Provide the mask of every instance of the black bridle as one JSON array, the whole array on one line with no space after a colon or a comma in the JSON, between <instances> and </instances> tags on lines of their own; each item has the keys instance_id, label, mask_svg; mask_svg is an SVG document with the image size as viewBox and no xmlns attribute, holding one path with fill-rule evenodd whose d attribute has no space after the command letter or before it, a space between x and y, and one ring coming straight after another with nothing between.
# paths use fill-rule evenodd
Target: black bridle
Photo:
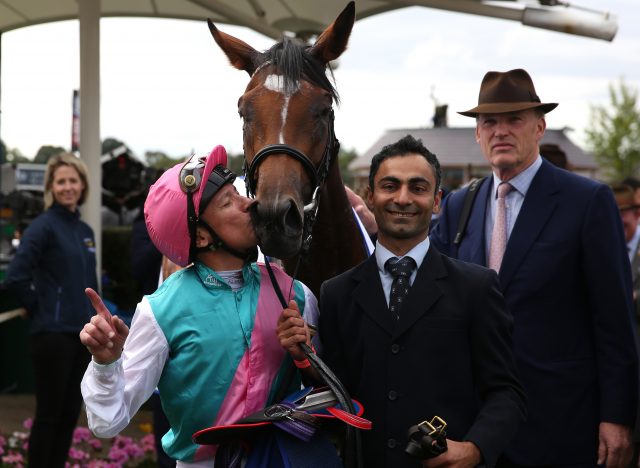
<instances>
[{"instance_id":1,"label":"black bridle","mask_svg":"<svg viewBox=\"0 0 640 468\"><path fill-rule=\"evenodd\" d=\"M248 196L255 199L257 183L254 179L254 175L259 165L270 156L274 154L284 154L300 162L309 176L314 188L310 202L304 206L304 217L303 240L301 251L305 252L309 248L312 238L312 231L318 211L320 190L324 184L332 161L338 154L340 143L335 137L334 124L334 112L332 107L329 116L327 142L324 149L322 158L317 168L309 157L297 149L287 144L274 144L265 146L256 153L250 163L247 162L246 155L243 168L245 183Z\"/></svg>"}]
</instances>

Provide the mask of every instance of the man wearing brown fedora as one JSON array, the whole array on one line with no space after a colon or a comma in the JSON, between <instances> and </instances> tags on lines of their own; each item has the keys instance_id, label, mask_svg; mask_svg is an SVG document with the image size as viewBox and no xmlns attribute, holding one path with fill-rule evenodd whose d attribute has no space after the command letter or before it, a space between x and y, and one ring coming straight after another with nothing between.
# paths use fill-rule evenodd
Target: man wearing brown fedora
<instances>
[{"instance_id":1,"label":"man wearing brown fedora","mask_svg":"<svg viewBox=\"0 0 640 468\"><path fill-rule=\"evenodd\" d=\"M539 144L546 127L545 114L553 110L558 104L541 102L528 73L523 68L504 72L488 71L482 82L477 106L460 114L476 118L476 139L494 173L478 184L452 193L445 201L438 225L430 236L437 250L456 258L486 266L498 271L502 290L514 320L513 343L520 377L528 397L528 419L515 436L496 466L511 468L539 466L550 467L625 466L631 455L631 429L635 419L637 400L638 365L632 326L632 290L630 269L622 226L612 191L603 184L557 168L540 157Z\"/></svg>"}]
</instances>

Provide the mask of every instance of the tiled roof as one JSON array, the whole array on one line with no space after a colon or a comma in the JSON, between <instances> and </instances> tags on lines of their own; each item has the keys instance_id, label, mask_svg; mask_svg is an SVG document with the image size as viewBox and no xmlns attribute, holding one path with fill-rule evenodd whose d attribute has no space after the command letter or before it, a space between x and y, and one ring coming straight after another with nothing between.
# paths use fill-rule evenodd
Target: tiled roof
<instances>
[{"instance_id":1,"label":"tiled roof","mask_svg":"<svg viewBox=\"0 0 640 468\"><path fill-rule=\"evenodd\" d=\"M372 158L383 146L393 143L408 134L421 139L427 148L437 156L442 166L485 166L486 162L479 146L475 140L475 127L460 128L440 127L438 128L428 128L396 129L389 130L376 141L363 155L352 161L349 167L354 171L368 169ZM594 160L593 155L584 151L571 141L563 130L547 129L541 143L550 143L558 145L567 155L568 162L576 168L594 170L598 167Z\"/></svg>"}]
</instances>

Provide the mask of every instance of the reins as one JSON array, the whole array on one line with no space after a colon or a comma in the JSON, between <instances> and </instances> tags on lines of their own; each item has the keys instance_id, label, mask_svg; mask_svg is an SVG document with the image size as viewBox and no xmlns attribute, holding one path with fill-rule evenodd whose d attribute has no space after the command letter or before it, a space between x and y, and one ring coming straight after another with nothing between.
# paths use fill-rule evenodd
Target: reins
<instances>
[{"instance_id":1,"label":"reins","mask_svg":"<svg viewBox=\"0 0 640 468\"><path fill-rule=\"evenodd\" d=\"M340 142L335 138L334 123L334 112L332 107L329 116L327 141L320 164L316 167L308 156L301 151L287 144L278 144L268 145L258 151L249 164L246 158L243 169L248 197L255 198L256 188L257 183L253 177L259 165L270 156L274 154L284 154L301 163L310 177L314 188L310 202L303 207L304 216L303 239L300 251L292 277L291 288L297 275L302 259L308 252L311 244L313 227L315 223L319 207L319 197L329 172L330 165L339 152ZM300 348L312 366L335 395L339 403L345 411L353 415L357 414L349 393L334 373L306 343L300 343ZM360 435L350 424L346 426L345 466L352 468L362 468L362 457ZM278 284L269 261L265 255L265 265L275 292L283 308L288 308L288 304Z\"/></svg>"},{"instance_id":2,"label":"reins","mask_svg":"<svg viewBox=\"0 0 640 468\"><path fill-rule=\"evenodd\" d=\"M305 343L300 343L299 345L308 361L335 395L342 408L347 412L353 415L358 415L348 392L338 378L314 351ZM345 466L353 468L362 468L362 458L360 434L353 426L347 424L346 429ZM283 308L288 308L288 305L282 292L279 286L267 257L265 257L265 264L274 289Z\"/></svg>"}]
</instances>

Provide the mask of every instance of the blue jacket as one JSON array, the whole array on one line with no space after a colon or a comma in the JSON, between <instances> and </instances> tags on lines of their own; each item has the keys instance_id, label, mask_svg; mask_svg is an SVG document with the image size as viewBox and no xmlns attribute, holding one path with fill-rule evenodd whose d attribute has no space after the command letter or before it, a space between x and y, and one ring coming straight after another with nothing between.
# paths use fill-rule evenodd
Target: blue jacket
<instances>
[{"instance_id":1,"label":"blue jacket","mask_svg":"<svg viewBox=\"0 0 640 468\"><path fill-rule=\"evenodd\" d=\"M46 332L61 332L78 333L94 314L83 290L88 287L97 289L95 242L92 229L80 219L79 212L72 213L62 206L54 203L49 209L35 219L25 231L19 247L7 273L6 286L14 290L19 300L28 311L32 319L31 333Z\"/></svg>"}]
</instances>

